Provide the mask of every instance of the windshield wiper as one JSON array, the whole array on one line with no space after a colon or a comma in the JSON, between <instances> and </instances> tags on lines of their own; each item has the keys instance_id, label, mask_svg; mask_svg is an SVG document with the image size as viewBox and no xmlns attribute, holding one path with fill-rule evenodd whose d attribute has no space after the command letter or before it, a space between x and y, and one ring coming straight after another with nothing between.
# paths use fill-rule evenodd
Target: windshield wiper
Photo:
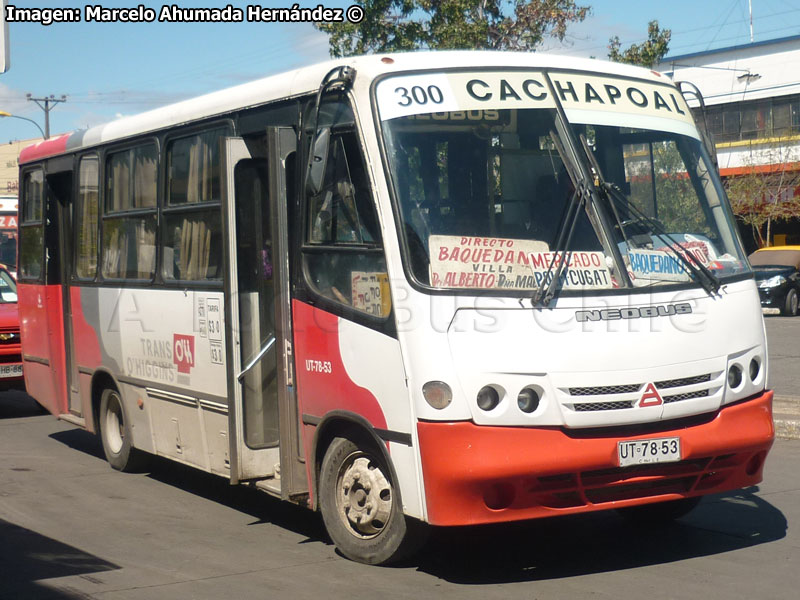
<instances>
[{"instance_id":1,"label":"windshield wiper","mask_svg":"<svg viewBox=\"0 0 800 600\"><path fill-rule=\"evenodd\" d=\"M721 284L715 275L697 259L690 259L685 252L678 250L683 247L680 242L669 234L658 221L650 217L627 200L618 186L605 180L596 158L590 148L584 135L580 134L580 141L593 169L598 189L602 190L611 203L611 207L621 233L627 246L632 247L625 233L623 223L620 219L617 207L625 210L639 222L647 226L653 235L660 239L664 246L664 250L670 253L680 261L688 275L701 285L708 294L713 296L719 291Z\"/></svg>"},{"instance_id":2,"label":"windshield wiper","mask_svg":"<svg viewBox=\"0 0 800 600\"><path fill-rule=\"evenodd\" d=\"M576 183L575 189L571 197L564 217L557 233L555 246L549 266L532 298L533 305L547 306L554 298L566 266L571 259L571 253L570 249L572 239L581 211L585 209L585 203L591 192L587 181L577 172L573 179ZM550 137L556 147L557 152L562 156L566 166L566 153L554 130L550 130Z\"/></svg>"}]
</instances>

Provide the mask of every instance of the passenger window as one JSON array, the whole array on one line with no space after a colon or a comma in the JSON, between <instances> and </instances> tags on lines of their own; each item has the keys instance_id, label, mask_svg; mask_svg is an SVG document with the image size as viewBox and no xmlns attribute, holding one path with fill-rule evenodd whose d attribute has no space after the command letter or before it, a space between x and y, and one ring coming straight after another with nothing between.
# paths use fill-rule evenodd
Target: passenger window
<instances>
[{"instance_id":1,"label":"passenger window","mask_svg":"<svg viewBox=\"0 0 800 600\"><path fill-rule=\"evenodd\" d=\"M221 183L219 145L223 130L219 129L174 140L167 145L168 189L167 205L162 210L165 224L163 274L165 280L198 281L218 281L222 279L222 267Z\"/></svg>"},{"instance_id":2,"label":"passenger window","mask_svg":"<svg viewBox=\"0 0 800 600\"><path fill-rule=\"evenodd\" d=\"M42 222L44 202L44 178L43 171L39 169L25 174L23 179L22 196L23 201L22 210L22 222L20 226L20 237L19 278L27 280L40 280L43 274L44 256L44 227Z\"/></svg>"},{"instance_id":3,"label":"passenger window","mask_svg":"<svg viewBox=\"0 0 800 600\"><path fill-rule=\"evenodd\" d=\"M157 187L157 151L155 145L147 145L109 154L107 159L105 181L106 196L102 246L103 251L102 273L105 278L151 280L155 272L156 207Z\"/></svg>"},{"instance_id":4,"label":"passenger window","mask_svg":"<svg viewBox=\"0 0 800 600\"><path fill-rule=\"evenodd\" d=\"M365 313L379 317L387 317L391 310L390 294L379 225L357 137L353 131L335 133L331 139L322 190L318 195L309 197L304 250L304 262L311 287L322 296Z\"/></svg>"},{"instance_id":5,"label":"passenger window","mask_svg":"<svg viewBox=\"0 0 800 600\"><path fill-rule=\"evenodd\" d=\"M98 214L98 158L93 156L81 158L79 169L79 187L77 201L75 205L76 257L76 276L81 279L94 279L97 268Z\"/></svg>"}]
</instances>

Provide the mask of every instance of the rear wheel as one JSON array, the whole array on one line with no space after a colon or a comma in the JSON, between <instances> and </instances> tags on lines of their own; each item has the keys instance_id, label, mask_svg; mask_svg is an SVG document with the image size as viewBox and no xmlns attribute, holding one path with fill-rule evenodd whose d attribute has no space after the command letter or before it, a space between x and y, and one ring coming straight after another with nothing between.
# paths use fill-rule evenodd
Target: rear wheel
<instances>
[{"instance_id":1,"label":"rear wheel","mask_svg":"<svg viewBox=\"0 0 800 600\"><path fill-rule=\"evenodd\" d=\"M651 504L642 505L619 509L619 513L627 519L637 523L644 523L651 524L666 523L684 516L696 507L701 502L701 496L688 498Z\"/></svg>"},{"instance_id":2,"label":"rear wheel","mask_svg":"<svg viewBox=\"0 0 800 600\"><path fill-rule=\"evenodd\" d=\"M798 312L798 292L794 289L790 289L787 294L784 304L783 310L783 314L787 316L796 316Z\"/></svg>"},{"instance_id":3,"label":"rear wheel","mask_svg":"<svg viewBox=\"0 0 800 600\"><path fill-rule=\"evenodd\" d=\"M104 389L101 399L99 420L101 440L106 458L110 465L117 470L129 472L140 470L146 463L147 455L133 447L133 441L130 423L125 413L120 394L116 389Z\"/></svg>"},{"instance_id":4,"label":"rear wheel","mask_svg":"<svg viewBox=\"0 0 800 600\"><path fill-rule=\"evenodd\" d=\"M325 525L332 540L342 554L352 560L368 564L385 564L398 561L408 556L419 547L424 540L425 529L423 525L406 519L403 514L395 484L392 480L391 473L382 454L371 447L361 446L347 438L335 438L327 450L322 463L319 485L319 503Z\"/></svg>"}]
</instances>

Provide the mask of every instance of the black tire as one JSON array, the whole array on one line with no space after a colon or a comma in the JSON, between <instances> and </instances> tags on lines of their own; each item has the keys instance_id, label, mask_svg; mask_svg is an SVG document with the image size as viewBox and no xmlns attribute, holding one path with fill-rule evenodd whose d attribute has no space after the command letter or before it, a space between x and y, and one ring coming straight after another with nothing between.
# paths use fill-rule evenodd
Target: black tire
<instances>
[{"instance_id":1,"label":"black tire","mask_svg":"<svg viewBox=\"0 0 800 600\"><path fill-rule=\"evenodd\" d=\"M668 523L684 516L694 509L700 502L702 498L701 496L637 506L619 509L618 512L627 519L638 524L651 524Z\"/></svg>"},{"instance_id":2,"label":"black tire","mask_svg":"<svg viewBox=\"0 0 800 600\"><path fill-rule=\"evenodd\" d=\"M783 315L788 316L796 316L798 312L798 294L796 290L792 288L787 293L782 311Z\"/></svg>"},{"instance_id":3,"label":"black tire","mask_svg":"<svg viewBox=\"0 0 800 600\"><path fill-rule=\"evenodd\" d=\"M99 419L100 434L105 455L111 467L117 470L127 472L135 472L141 470L147 462L147 455L141 451L133 447L133 439L130 422L125 412L120 394L116 389L104 389L101 397Z\"/></svg>"},{"instance_id":4,"label":"black tire","mask_svg":"<svg viewBox=\"0 0 800 600\"><path fill-rule=\"evenodd\" d=\"M427 533L427 526L404 517L399 496L383 454L371 447L361 446L347 438L335 438L328 448L322 462L318 489L320 508L325 526L333 542L342 554L353 561L374 565L394 563L408 557L421 546Z\"/></svg>"}]
</instances>

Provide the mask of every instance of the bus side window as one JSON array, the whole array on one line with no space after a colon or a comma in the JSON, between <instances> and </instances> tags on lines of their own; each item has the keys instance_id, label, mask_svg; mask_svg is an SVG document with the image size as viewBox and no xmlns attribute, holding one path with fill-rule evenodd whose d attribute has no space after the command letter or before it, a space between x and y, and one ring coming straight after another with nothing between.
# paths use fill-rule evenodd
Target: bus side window
<instances>
[{"instance_id":1,"label":"bus side window","mask_svg":"<svg viewBox=\"0 0 800 600\"><path fill-rule=\"evenodd\" d=\"M374 316L387 317L391 309L387 275L379 225L356 135L352 130L332 135L322 190L318 195L307 197L308 205L304 251L304 262L311 287L322 296Z\"/></svg>"},{"instance_id":2,"label":"bus side window","mask_svg":"<svg viewBox=\"0 0 800 600\"><path fill-rule=\"evenodd\" d=\"M24 174L22 193L22 208L20 230L20 267L18 273L20 279L27 280L42 280L44 260L44 228L43 224L44 202L44 174L40 168Z\"/></svg>"},{"instance_id":3,"label":"bus side window","mask_svg":"<svg viewBox=\"0 0 800 600\"><path fill-rule=\"evenodd\" d=\"M76 241L75 248L75 269L76 277L83 280L91 280L95 278L97 270L98 233L99 165L98 156L87 156L80 159L79 170L79 188L74 215Z\"/></svg>"}]
</instances>

